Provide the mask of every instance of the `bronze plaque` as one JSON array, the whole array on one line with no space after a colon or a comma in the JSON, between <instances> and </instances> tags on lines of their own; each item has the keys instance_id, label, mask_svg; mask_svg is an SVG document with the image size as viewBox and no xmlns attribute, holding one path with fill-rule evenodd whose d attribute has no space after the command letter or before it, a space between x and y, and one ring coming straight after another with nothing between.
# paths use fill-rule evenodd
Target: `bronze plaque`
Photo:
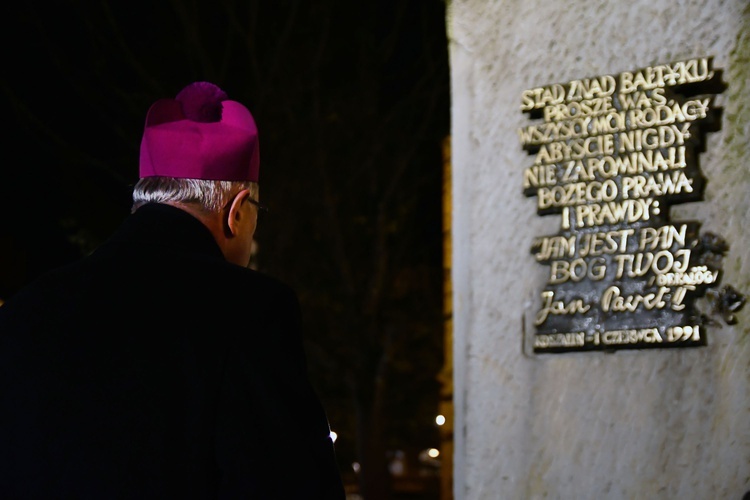
<instances>
[{"instance_id":1,"label":"bronze plaque","mask_svg":"<svg viewBox=\"0 0 750 500\"><path fill-rule=\"evenodd\" d=\"M534 318L535 331L533 349L535 353L638 348L702 346L706 343L706 319L694 302L721 281L721 259L729 248L717 234L701 233L700 221L670 221L669 210L673 204L702 201L704 181L699 165L699 155L704 149L704 134L720 129L721 110L714 105L714 96L725 88L711 58L696 58L636 70L538 87L522 92L520 109L536 122L519 129L520 143L534 160L523 171L523 194L536 197L538 215L559 217L559 233L536 237L530 247L534 259L549 269ZM728 307L738 309L745 300L737 293ZM725 288L723 295L734 292Z\"/></svg>"}]
</instances>

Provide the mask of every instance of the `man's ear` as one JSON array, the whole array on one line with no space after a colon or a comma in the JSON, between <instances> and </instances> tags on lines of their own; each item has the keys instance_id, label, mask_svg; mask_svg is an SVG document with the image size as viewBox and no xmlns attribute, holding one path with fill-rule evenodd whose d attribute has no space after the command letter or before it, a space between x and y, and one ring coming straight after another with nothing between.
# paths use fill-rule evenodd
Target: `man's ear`
<instances>
[{"instance_id":1,"label":"man's ear","mask_svg":"<svg viewBox=\"0 0 750 500\"><path fill-rule=\"evenodd\" d=\"M243 189L235 195L225 217L225 228L227 232L227 236L236 236L240 230L240 223L242 218L247 215L241 210L242 204L247 196L249 196L249 190Z\"/></svg>"}]
</instances>

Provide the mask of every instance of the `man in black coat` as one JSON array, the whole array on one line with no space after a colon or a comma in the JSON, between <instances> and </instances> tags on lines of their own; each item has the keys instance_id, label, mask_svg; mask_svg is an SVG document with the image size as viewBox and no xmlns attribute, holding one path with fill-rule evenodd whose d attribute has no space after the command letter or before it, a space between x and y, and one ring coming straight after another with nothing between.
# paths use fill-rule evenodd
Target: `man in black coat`
<instances>
[{"instance_id":1,"label":"man in black coat","mask_svg":"<svg viewBox=\"0 0 750 500\"><path fill-rule=\"evenodd\" d=\"M175 99L158 100L149 110L141 146L140 179L133 192L133 212L110 239L87 258L47 274L9 299L0 309L0 498L148 499L160 498L344 499L344 492L325 413L307 377L301 333L301 315L296 295L287 285L248 268L259 209L258 194L259 155L256 125L249 111L210 82L197 82L184 88Z\"/></svg>"}]
</instances>

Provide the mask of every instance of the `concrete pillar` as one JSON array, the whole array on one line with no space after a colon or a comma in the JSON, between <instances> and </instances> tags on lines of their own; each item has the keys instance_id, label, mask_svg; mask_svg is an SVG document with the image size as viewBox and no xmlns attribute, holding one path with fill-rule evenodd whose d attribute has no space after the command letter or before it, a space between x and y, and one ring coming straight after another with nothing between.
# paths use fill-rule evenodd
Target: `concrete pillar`
<instances>
[{"instance_id":1,"label":"concrete pillar","mask_svg":"<svg viewBox=\"0 0 750 500\"><path fill-rule=\"evenodd\" d=\"M536 159L523 150L518 129L544 121L521 111L523 91L607 74L616 76L669 63L709 58L727 88L713 94L712 109L722 109L718 130L708 132L695 161L706 182L699 200L664 207L668 221L698 221L701 234L715 233L729 246L720 264L721 286L729 285L741 294L750 294L750 180L747 163L750 158L750 8L745 0L525 1L452 0L448 16L452 93L452 214L451 218L454 412L454 494L456 499L532 499L741 498L750 488L750 307L738 310L734 324L714 309L706 297L696 298L691 308L705 315L700 345L540 353L532 348L540 326L534 324L543 304L540 293L550 286L550 266L538 263L530 249L536 237L561 233L561 214L538 215L537 197L523 194L523 173ZM584 319L602 304L596 303L590 311L556 315L561 330L567 322L580 330L597 328ZM623 322L642 327L675 319L648 311L624 316ZM585 279L579 285L591 284L592 297L602 297L596 281ZM611 317L599 312L594 322Z\"/></svg>"}]
</instances>

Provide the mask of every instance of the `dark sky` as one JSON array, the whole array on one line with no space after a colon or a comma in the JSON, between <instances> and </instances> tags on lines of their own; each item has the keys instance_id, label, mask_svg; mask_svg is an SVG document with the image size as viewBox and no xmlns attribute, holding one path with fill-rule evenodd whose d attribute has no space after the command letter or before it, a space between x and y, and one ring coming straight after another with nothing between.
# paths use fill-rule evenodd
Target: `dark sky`
<instances>
[{"instance_id":1,"label":"dark sky","mask_svg":"<svg viewBox=\"0 0 750 500\"><path fill-rule=\"evenodd\" d=\"M400 150L413 149L410 169L419 169L422 162L439 162L439 140L448 132L447 52L444 29L444 4L440 1L386 1L360 5L336 0L259 2L129 2L39 1L16 2L2 15L3 73L0 90L6 112L2 166L3 234L0 240L0 299L37 274L88 251L108 235L129 209L130 186L136 181L138 147L146 110L155 99L174 96L184 85L196 80L211 80L251 108L261 129L262 183L271 201L286 205L280 190L298 192L289 182L316 182L304 171L295 171L313 158L327 162L330 172L342 173L364 157L376 164L393 164ZM425 184L434 196L418 203L434 219L439 181L435 176ZM388 186L366 174L360 182L383 192ZM289 171L266 167L289 164ZM403 143L407 134L414 134L410 144Z\"/></svg>"}]
</instances>

